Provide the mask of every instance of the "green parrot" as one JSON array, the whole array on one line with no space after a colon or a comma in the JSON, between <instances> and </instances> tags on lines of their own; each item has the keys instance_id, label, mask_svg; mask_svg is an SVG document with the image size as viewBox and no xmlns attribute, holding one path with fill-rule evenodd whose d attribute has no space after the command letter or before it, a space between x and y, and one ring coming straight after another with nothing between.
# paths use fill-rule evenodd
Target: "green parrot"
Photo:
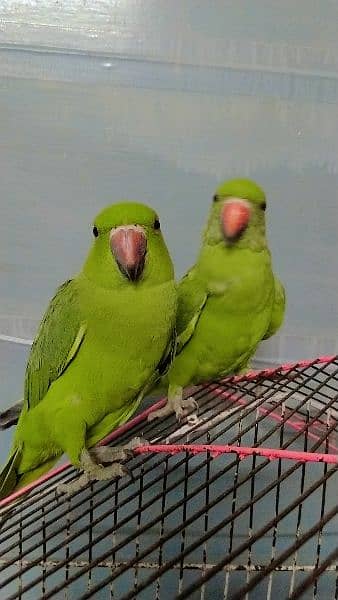
<instances>
[{"instance_id":1,"label":"green parrot","mask_svg":"<svg viewBox=\"0 0 338 600\"><path fill-rule=\"evenodd\" d=\"M166 406L149 414L149 420L175 412L179 420L188 409L197 408L196 402L191 398L183 400L182 396L184 387L218 379L227 375L245 371L261 340L268 338L274 334L282 324L285 310L285 291L280 281L274 274L265 232L265 221L266 199L263 190L252 181L245 179L235 179L221 184L214 195L201 249L196 263L181 280L178 287L178 307L176 326L178 338L176 356L164 380L168 386L168 398Z\"/></svg>"},{"instance_id":2,"label":"green parrot","mask_svg":"<svg viewBox=\"0 0 338 600\"><path fill-rule=\"evenodd\" d=\"M147 206L132 202L123 202L105 208L95 219L93 229L94 241L80 273L59 287L43 318L31 350L26 370L23 402L10 455L0 475L0 498L33 481L51 468L61 454L66 453L74 466L84 470L84 475L72 485L60 489L69 493L81 488L90 480L102 480L121 475L126 472L119 461L126 457L128 448L91 447L134 413L146 392L166 370L173 356L176 341L175 324L177 297L173 265L162 235L157 214Z\"/></svg>"}]
</instances>

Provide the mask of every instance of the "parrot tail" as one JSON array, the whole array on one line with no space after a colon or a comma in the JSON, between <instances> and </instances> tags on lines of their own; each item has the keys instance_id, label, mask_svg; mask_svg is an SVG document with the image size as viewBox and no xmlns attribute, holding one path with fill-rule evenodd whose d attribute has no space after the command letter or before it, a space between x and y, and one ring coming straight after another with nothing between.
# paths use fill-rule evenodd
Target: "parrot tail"
<instances>
[{"instance_id":1,"label":"parrot tail","mask_svg":"<svg viewBox=\"0 0 338 600\"><path fill-rule=\"evenodd\" d=\"M23 403L20 401L2 412L0 412L0 430L4 430L13 426L17 424L20 414L22 409Z\"/></svg>"},{"instance_id":2,"label":"parrot tail","mask_svg":"<svg viewBox=\"0 0 338 600\"><path fill-rule=\"evenodd\" d=\"M0 499L4 498L12 492L13 492L17 485L19 480L19 475L17 469L22 457L22 447L16 447L10 454L6 464L4 466L0 474Z\"/></svg>"},{"instance_id":3,"label":"parrot tail","mask_svg":"<svg viewBox=\"0 0 338 600\"><path fill-rule=\"evenodd\" d=\"M13 456L12 454L11 457L1 473L0 474L0 499L1 499L23 487L36 480L46 472L51 469L59 457L54 457L48 461L47 461L38 467L24 474L20 477L17 473L14 474L13 481L15 477L15 483L13 488L10 487L9 480L5 491L2 490L3 475L6 468L10 471L10 461ZM30 492L29 491L20 497L12 502L9 506L5 508L4 512L0 511L0 531L14 512L15 507L20 504L20 502L28 497Z\"/></svg>"},{"instance_id":4,"label":"parrot tail","mask_svg":"<svg viewBox=\"0 0 338 600\"><path fill-rule=\"evenodd\" d=\"M22 456L22 448L19 447L14 449L0 474L0 500L15 492L36 480L51 469L60 457L58 455L51 458L35 468L22 474L18 474L18 466L20 463Z\"/></svg>"}]
</instances>

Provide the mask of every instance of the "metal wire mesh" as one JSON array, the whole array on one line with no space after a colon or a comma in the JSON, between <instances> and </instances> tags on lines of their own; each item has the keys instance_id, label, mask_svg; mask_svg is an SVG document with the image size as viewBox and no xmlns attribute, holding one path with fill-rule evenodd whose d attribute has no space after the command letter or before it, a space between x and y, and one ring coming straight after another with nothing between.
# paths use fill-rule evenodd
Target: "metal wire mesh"
<instances>
[{"instance_id":1,"label":"metal wire mesh","mask_svg":"<svg viewBox=\"0 0 338 600\"><path fill-rule=\"evenodd\" d=\"M76 475L71 467L38 485L9 512L0 532L0 595L2 599L94 598L127 600L133 598L170 600L188 598L269 599L278 594L280 598L317 598L325 600L338 598L338 483L337 466L320 462L299 462L279 459L273 460L255 455L241 460L240 456L225 454L213 459L209 452L193 456L189 454L147 454L137 456L127 461L134 477L95 484L67 499L56 497L55 488L61 479L70 480ZM142 435L150 441L159 443L220 444L287 449L309 452L338 453L338 361L337 357L234 378L198 388L193 394L199 405L199 422L177 424L172 416L149 424L144 417L138 417L130 429L123 428L115 444L124 443L136 435Z\"/></svg>"}]
</instances>

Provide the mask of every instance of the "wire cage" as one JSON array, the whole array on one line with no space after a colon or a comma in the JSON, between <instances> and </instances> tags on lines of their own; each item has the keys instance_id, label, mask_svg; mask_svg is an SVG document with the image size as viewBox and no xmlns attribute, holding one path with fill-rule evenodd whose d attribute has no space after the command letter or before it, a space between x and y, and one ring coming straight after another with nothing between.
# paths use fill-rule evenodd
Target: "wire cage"
<instances>
[{"instance_id":1,"label":"wire cage","mask_svg":"<svg viewBox=\"0 0 338 600\"><path fill-rule=\"evenodd\" d=\"M83 490L67 498L56 495L56 484L76 477L76 471L68 465L60 466L31 487L30 494L17 499L13 507L13 497L1 502L0 559L0 599L74 598L161 599L270 599L278 595L280 599L313 598L328 600L338 598L338 356L318 359L233 377L194 389L194 396L199 405L198 419L184 419L179 425L172 415L160 421L147 422L150 407L113 433L107 441L116 446L140 434L157 447L157 452L142 451L127 462L133 476L107 482L93 483ZM168 452L157 444L167 445ZM219 454L214 446L223 447Z\"/></svg>"}]
</instances>

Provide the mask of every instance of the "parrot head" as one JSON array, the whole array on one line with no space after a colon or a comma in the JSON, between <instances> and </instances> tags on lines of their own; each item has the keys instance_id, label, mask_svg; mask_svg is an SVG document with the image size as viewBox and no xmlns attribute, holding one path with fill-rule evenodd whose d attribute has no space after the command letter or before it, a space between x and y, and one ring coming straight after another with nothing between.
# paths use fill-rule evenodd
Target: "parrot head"
<instances>
[{"instance_id":1,"label":"parrot head","mask_svg":"<svg viewBox=\"0 0 338 600\"><path fill-rule=\"evenodd\" d=\"M264 192L259 186L252 181L247 179L235 179L223 183L219 186L213 198L213 204L210 213L206 232L205 236L208 243L215 244L222 242L229 247L239 243L243 246L252 241L253 237L261 237L264 241L265 233L265 218L266 200Z\"/></svg>"},{"instance_id":2,"label":"parrot head","mask_svg":"<svg viewBox=\"0 0 338 600\"><path fill-rule=\"evenodd\" d=\"M135 285L140 282L146 283L148 281L159 283L173 278L174 274L171 260L161 232L160 223L157 213L147 206L139 203L126 201L109 206L102 210L94 219L93 230L94 242L84 267L85 274L103 287L113 287L118 284L127 285Z\"/></svg>"}]
</instances>

